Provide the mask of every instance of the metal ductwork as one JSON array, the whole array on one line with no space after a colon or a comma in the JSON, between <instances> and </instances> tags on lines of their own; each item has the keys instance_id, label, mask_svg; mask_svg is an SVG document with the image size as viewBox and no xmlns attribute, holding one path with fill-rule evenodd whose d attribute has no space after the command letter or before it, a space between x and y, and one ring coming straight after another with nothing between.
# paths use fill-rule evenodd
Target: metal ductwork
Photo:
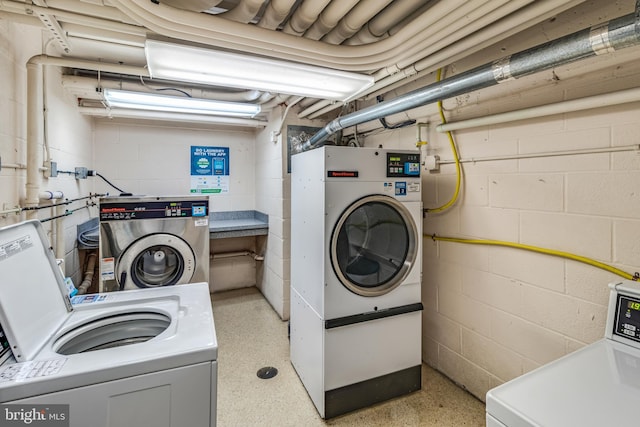
<instances>
[{"instance_id":1,"label":"metal ductwork","mask_svg":"<svg viewBox=\"0 0 640 427\"><path fill-rule=\"evenodd\" d=\"M333 134L340 130L456 96L502 83L561 65L597 55L607 54L628 47L640 45L640 0L637 0L634 13L594 26L500 59L408 93L390 101L386 101L336 119L331 122L300 147L302 152L320 146Z\"/></svg>"}]
</instances>

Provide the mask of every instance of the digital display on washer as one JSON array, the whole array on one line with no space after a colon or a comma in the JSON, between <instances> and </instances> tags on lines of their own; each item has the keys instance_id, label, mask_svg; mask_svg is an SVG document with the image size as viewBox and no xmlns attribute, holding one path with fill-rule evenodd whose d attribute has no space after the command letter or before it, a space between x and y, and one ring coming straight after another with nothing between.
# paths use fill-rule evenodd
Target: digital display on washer
<instances>
[{"instance_id":1,"label":"digital display on washer","mask_svg":"<svg viewBox=\"0 0 640 427\"><path fill-rule=\"evenodd\" d=\"M169 202L165 201L149 202L106 203L100 204L100 221L112 221L125 220L148 219L171 218L205 217L208 216L208 200L205 199L201 200L175 201Z\"/></svg>"},{"instance_id":2,"label":"digital display on washer","mask_svg":"<svg viewBox=\"0 0 640 427\"><path fill-rule=\"evenodd\" d=\"M412 154L406 153L387 153L386 172L386 177L420 177L420 157L419 153Z\"/></svg>"},{"instance_id":3,"label":"digital display on washer","mask_svg":"<svg viewBox=\"0 0 640 427\"><path fill-rule=\"evenodd\" d=\"M640 300L623 295L619 295L617 303L617 316L613 332L617 335L640 342Z\"/></svg>"}]
</instances>

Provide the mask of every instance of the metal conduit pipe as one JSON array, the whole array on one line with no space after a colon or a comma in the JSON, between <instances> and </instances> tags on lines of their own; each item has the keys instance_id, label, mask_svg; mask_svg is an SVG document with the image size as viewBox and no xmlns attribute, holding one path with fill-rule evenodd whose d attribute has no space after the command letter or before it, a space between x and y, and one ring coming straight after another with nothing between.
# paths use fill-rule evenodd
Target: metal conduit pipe
<instances>
[{"instance_id":1,"label":"metal conduit pipe","mask_svg":"<svg viewBox=\"0 0 640 427\"><path fill-rule=\"evenodd\" d=\"M320 14L330 2L332 0L304 0L291 16L283 29L284 33L300 36L302 36L307 29L318 19Z\"/></svg>"},{"instance_id":2,"label":"metal conduit pipe","mask_svg":"<svg viewBox=\"0 0 640 427\"><path fill-rule=\"evenodd\" d=\"M640 44L640 0L638 0L634 13L591 27L475 68L471 70L411 92L392 100L378 104L333 120L300 147L302 151L318 146L339 130L377 119L466 93L499 84L560 65Z\"/></svg>"},{"instance_id":3,"label":"metal conduit pipe","mask_svg":"<svg viewBox=\"0 0 640 427\"><path fill-rule=\"evenodd\" d=\"M406 60L400 62L395 66L402 69L411 64L413 69L419 73L423 71L431 72L438 68L438 64L454 62L468 55L472 52L476 52L510 36L519 33L533 24L541 22L584 2L584 0L575 0L571 2L561 1L551 2L535 2L511 15L513 22L520 23L514 26L506 25L502 23L487 26L475 32L472 37L467 37L441 49L426 57L415 62ZM415 75L415 71L408 74Z\"/></svg>"},{"instance_id":4,"label":"metal conduit pipe","mask_svg":"<svg viewBox=\"0 0 640 427\"><path fill-rule=\"evenodd\" d=\"M507 19L483 28L475 33L444 48L423 59L415 57L410 60L418 60L415 64L404 66L397 64L395 66L382 69L373 75L376 83L362 94L365 100L375 98L383 89L389 91L424 76L438 68L438 64L451 63L463 57L480 50L525 29L530 26L584 2L584 0L576 0L569 2L559 0L552 2L534 2L527 7L514 13ZM316 118L331 111L342 107L343 103L334 103L323 101L319 101L297 115L301 118ZM512 27L511 22L520 23Z\"/></svg>"}]
</instances>

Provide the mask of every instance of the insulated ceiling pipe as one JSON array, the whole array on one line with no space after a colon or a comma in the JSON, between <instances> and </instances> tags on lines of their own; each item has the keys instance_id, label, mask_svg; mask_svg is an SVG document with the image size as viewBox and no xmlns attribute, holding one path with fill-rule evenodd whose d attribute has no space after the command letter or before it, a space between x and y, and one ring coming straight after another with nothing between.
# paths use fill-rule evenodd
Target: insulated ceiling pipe
<instances>
[{"instance_id":1,"label":"insulated ceiling pipe","mask_svg":"<svg viewBox=\"0 0 640 427\"><path fill-rule=\"evenodd\" d=\"M322 38L323 42L338 45L358 32L364 24L385 8L393 0L361 0L347 15L342 18L336 27Z\"/></svg>"},{"instance_id":2,"label":"insulated ceiling pipe","mask_svg":"<svg viewBox=\"0 0 640 427\"><path fill-rule=\"evenodd\" d=\"M425 4L425 0L396 0L363 26L354 36L344 42L348 45L355 45L375 42L384 36L388 31L402 20L417 10L417 9Z\"/></svg>"},{"instance_id":3,"label":"insulated ceiling pipe","mask_svg":"<svg viewBox=\"0 0 640 427\"><path fill-rule=\"evenodd\" d=\"M262 17L257 25L262 28L266 28L272 30L276 30L280 24L284 21L289 14L296 0L271 0L267 6Z\"/></svg>"},{"instance_id":4,"label":"insulated ceiling pipe","mask_svg":"<svg viewBox=\"0 0 640 427\"><path fill-rule=\"evenodd\" d=\"M227 11L220 14L220 17L233 21L245 23L245 24L251 22L258 13L264 2L264 0L242 0L232 9Z\"/></svg>"},{"instance_id":5,"label":"insulated ceiling pipe","mask_svg":"<svg viewBox=\"0 0 640 427\"><path fill-rule=\"evenodd\" d=\"M360 0L333 0L322 12L312 24L310 28L305 32L304 37L313 40L319 40L336 26L342 17L346 15Z\"/></svg>"},{"instance_id":6,"label":"insulated ceiling pipe","mask_svg":"<svg viewBox=\"0 0 640 427\"><path fill-rule=\"evenodd\" d=\"M596 55L610 53L623 48L640 45L640 0L637 0L634 13L591 27L478 67L442 81L434 83L423 88L410 92L395 99L378 104L333 120L300 147L302 152L320 145L336 132L347 127L378 119L459 95L516 79L534 73Z\"/></svg>"},{"instance_id":7,"label":"insulated ceiling pipe","mask_svg":"<svg viewBox=\"0 0 640 427\"><path fill-rule=\"evenodd\" d=\"M320 14L330 2L332 0L304 0L291 16L283 29L284 33L302 36L307 29L318 19Z\"/></svg>"},{"instance_id":8,"label":"insulated ceiling pipe","mask_svg":"<svg viewBox=\"0 0 640 427\"><path fill-rule=\"evenodd\" d=\"M375 84L359 95L366 100L373 99L379 94L393 90L433 71L442 66L437 64L451 64L457 60L467 56L534 25L583 2L583 0L578 0L568 3L562 0L556 0L552 2L534 2L527 7L512 13L506 21L502 20L492 25L487 26L462 39L448 45L443 46L437 41L437 49L422 59L417 56L409 59L418 62L412 63L398 63L380 70L374 74ZM317 102L298 114L298 118L316 118L331 111L342 107L343 103L331 103L323 100ZM431 52L431 48L426 51Z\"/></svg>"}]
</instances>

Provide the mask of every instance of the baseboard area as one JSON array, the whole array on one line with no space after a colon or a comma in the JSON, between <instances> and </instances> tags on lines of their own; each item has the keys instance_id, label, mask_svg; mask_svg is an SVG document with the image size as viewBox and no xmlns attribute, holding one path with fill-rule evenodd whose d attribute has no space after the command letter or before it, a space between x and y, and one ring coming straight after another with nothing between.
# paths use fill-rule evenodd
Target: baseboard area
<instances>
[{"instance_id":1,"label":"baseboard area","mask_svg":"<svg viewBox=\"0 0 640 427\"><path fill-rule=\"evenodd\" d=\"M331 418L387 400L407 394L421 389L421 366L417 365L409 368L357 383L331 390L325 392L325 419Z\"/></svg>"}]
</instances>

